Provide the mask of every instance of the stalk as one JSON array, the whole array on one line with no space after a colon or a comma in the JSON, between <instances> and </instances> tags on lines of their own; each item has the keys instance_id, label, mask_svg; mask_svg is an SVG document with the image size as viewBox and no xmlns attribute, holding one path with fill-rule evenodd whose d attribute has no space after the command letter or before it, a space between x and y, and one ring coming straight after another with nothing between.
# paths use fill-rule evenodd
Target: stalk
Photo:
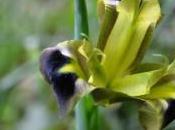
<instances>
[{"instance_id":1,"label":"stalk","mask_svg":"<svg viewBox=\"0 0 175 130\"><path fill-rule=\"evenodd\" d=\"M98 110L97 106L94 105L92 98L88 95L84 97L80 99L80 100L77 104L75 108L76 128L76 130L98 130ZM78 40L79 39L87 39L87 38L89 34L88 24L87 13L86 4L85 0L74 0L75 16L75 18L74 23L75 21L74 28L74 39Z\"/></svg>"},{"instance_id":2,"label":"stalk","mask_svg":"<svg viewBox=\"0 0 175 130\"><path fill-rule=\"evenodd\" d=\"M93 98L88 95L87 95L83 97L78 103L75 108L76 122L76 130L99 130L99 122L98 107L94 105L94 104L92 99Z\"/></svg>"},{"instance_id":3,"label":"stalk","mask_svg":"<svg viewBox=\"0 0 175 130\"><path fill-rule=\"evenodd\" d=\"M82 39L87 37L84 37L89 35L88 21L87 14L86 4L85 0L74 0L74 8L75 14L74 18L75 16L74 21L74 39Z\"/></svg>"}]
</instances>

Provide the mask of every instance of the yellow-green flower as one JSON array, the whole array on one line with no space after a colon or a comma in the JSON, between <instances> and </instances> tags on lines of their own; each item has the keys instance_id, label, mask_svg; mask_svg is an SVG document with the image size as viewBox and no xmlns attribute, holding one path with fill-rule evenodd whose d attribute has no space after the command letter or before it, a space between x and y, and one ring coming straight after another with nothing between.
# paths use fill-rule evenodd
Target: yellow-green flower
<instances>
[{"instance_id":1,"label":"yellow-green flower","mask_svg":"<svg viewBox=\"0 0 175 130\"><path fill-rule=\"evenodd\" d=\"M65 106L74 96L78 92L81 94L87 93L91 94L96 102L101 104L106 105L118 102L132 100L140 105L141 121L144 127L151 130L159 130L161 126L162 114L163 107L167 99L175 99L175 61L170 64L166 62L165 58L159 54L152 57L156 60L152 62L144 62L143 57L152 37L154 31L161 16L161 10L158 0L124 0L120 1L111 0L113 1L99 0L99 11L105 12L104 14L100 13L101 27L100 34L98 39L97 46L92 46L93 44L86 40L73 40L60 43L54 47L48 48L42 53L40 62L41 64L41 71L47 80L53 87L59 101L60 105ZM148 121L158 123L153 126L155 127L147 125ZM155 59L162 59L160 61ZM159 115L161 116L154 116Z\"/></svg>"}]
</instances>

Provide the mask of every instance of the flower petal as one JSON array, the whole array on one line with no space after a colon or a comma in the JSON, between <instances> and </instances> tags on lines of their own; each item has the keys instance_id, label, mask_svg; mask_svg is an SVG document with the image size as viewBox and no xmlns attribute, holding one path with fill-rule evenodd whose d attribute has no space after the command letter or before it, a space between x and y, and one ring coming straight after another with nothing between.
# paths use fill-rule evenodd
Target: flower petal
<instances>
[{"instance_id":1,"label":"flower petal","mask_svg":"<svg viewBox=\"0 0 175 130\"><path fill-rule=\"evenodd\" d=\"M160 8L158 0L124 0L118 5L117 10L119 13L118 17L111 33L108 39L104 52L106 55L106 59L104 63L104 65L105 71L109 80L112 80L114 77L124 75L128 73L129 68L135 60L136 59L141 48L147 45L141 45L143 44L147 44L151 40L145 41L144 40L145 37L151 37L146 35L150 35L153 34L149 32L149 30L153 31L160 17Z\"/></svg>"}]
</instances>

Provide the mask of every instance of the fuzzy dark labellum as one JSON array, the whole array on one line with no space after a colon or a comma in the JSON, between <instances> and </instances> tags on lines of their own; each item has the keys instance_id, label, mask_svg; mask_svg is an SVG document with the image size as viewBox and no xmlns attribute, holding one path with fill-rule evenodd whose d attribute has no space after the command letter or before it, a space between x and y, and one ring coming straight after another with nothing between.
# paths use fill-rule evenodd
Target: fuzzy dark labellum
<instances>
[{"instance_id":1,"label":"fuzzy dark labellum","mask_svg":"<svg viewBox=\"0 0 175 130\"><path fill-rule=\"evenodd\" d=\"M59 49L60 48L55 47L52 47L45 49L42 54L40 58L40 70L43 75L48 82L50 83L52 82L52 78L59 68L60 68L66 64L70 62L70 61L69 57L64 56Z\"/></svg>"},{"instance_id":2,"label":"fuzzy dark labellum","mask_svg":"<svg viewBox=\"0 0 175 130\"><path fill-rule=\"evenodd\" d=\"M57 47L52 47L44 50L40 58L40 70L43 75L48 83L51 85L52 85L53 89L61 107L65 108L66 104L73 95L74 95L75 91L75 83L77 79L77 75L73 73L59 73L59 71L58 70L65 65L70 63L70 58L62 54L60 49Z\"/></svg>"}]
</instances>

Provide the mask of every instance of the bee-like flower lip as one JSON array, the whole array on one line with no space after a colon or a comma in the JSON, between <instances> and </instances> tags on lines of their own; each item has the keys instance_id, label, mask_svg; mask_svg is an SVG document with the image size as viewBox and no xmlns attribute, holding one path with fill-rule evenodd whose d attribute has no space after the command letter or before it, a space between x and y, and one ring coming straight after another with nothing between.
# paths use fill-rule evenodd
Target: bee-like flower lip
<instances>
[{"instance_id":1,"label":"bee-like flower lip","mask_svg":"<svg viewBox=\"0 0 175 130\"><path fill-rule=\"evenodd\" d=\"M69 57L66 56L62 54L60 50L58 49L60 48L55 47L52 47L45 49L42 54L40 58L40 70L41 72L44 76L46 80L50 83L51 83L51 77L52 73L57 71L57 69L61 68L63 65L69 63Z\"/></svg>"},{"instance_id":2,"label":"bee-like flower lip","mask_svg":"<svg viewBox=\"0 0 175 130\"><path fill-rule=\"evenodd\" d=\"M47 81L52 87L54 91L56 97L59 103L61 108L59 109L65 109L66 103L74 96L76 88L76 84L75 84L78 77L77 76L75 73L62 73L58 72L59 69L65 65L70 63L70 57L66 56L68 54L66 50L62 48L61 50L58 46L54 47L51 47L44 50L40 58L40 70L43 75Z\"/></svg>"}]
</instances>

